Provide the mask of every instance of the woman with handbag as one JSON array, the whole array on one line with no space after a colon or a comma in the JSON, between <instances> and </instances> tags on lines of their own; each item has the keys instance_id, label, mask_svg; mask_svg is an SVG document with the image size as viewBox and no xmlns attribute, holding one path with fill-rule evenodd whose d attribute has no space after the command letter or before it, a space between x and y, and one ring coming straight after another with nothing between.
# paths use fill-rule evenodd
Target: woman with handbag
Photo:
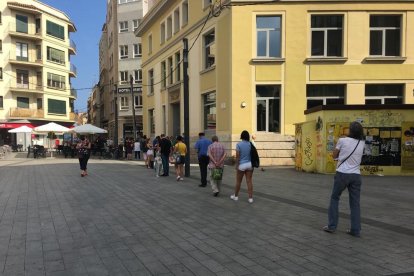
<instances>
[{"instance_id":1,"label":"woman with handbag","mask_svg":"<svg viewBox=\"0 0 414 276\"><path fill-rule=\"evenodd\" d=\"M224 147L218 140L218 138L215 134L212 138L212 144L208 147L208 151L209 161L208 167L210 171L210 184L212 188L214 197L217 197L219 195L224 167L224 161L226 156L226 152Z\"/></svg>"},{"instance_id":2,"label":"woman with handbag","mask_svg":"<svg viewBox=\"0 0 414 276\"><path fill-rule=\"evenodd\" d=\"M77 144L76 148L78 153L78 157L80 166L81 173L81 177L88 175L87 170L87 165L90 155L91 144L87 138L83 135L81 137L80 135L80 140Z\"/></svg>"},{"instance_id":3,"label":"woman with handbag","mask_svg":"<svg viewBox=\"0 0 414 276\"><path fill-rule=\"evenodd\" d=\"M351 218L351 228L346 232L349 234L356 237L360 236L361 225L360 220L360 194L361 186L360 165L362 158L365 143L363 140L363 126L358 122L351 122L349 129L349 137L339 138L332 156L338 160L332 193L328 213L328 225L323 227L324 232L334 233L337 227L339 218L338 211L339 200L342 193L345 189L348 189Z\"/></svg>"},{"instance_id":4,"label":"woman with handbag","mask_svg":"<svg viewBox=\"0 0 414 276\"><path fill-rule=\"evenodd\" d=\"M175 160L176 180L179 181L183 181L185 159L187 151L187 147L186 146L183 142L183 137L179 135L176 139L176 142L174 146Z\"/></svg>"}]
</instances>

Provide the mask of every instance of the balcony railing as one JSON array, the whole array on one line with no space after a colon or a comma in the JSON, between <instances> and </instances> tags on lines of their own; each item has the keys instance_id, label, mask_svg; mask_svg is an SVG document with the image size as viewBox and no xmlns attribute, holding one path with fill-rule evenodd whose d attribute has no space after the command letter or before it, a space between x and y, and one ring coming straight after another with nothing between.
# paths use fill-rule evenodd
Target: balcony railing
<instances>
[{"instance_id":1,"label":"balcony railing","mask_svg":"<svg viewBox=\"0 0 414 276\"><path fill-rule=\"evenodd\" d=\"M70 71L75 77L77 74L77 69L75 65L71 63L70 66Z\"/></svg>"},{"instance_id":2,"label":"balcony railing","mask_svg":"<svg viewBox=\"0 0 414 276\"><path fill-rule=\"evenodd\" d=\"M6 55L5 60L5 62L16 63L24 63L25 65L38 67L39 66L43 66L43 61L40 55L31 51L28 53L23 54L22 56L18 56L15 51L11 51Z\"/></svg>"},{"instance_id":3,"label":"balcony railing","mask_svg":"<svg viewBox=\"0 0 414 276\"><path fill-rule=\"evenodd\" d=\"M10 111L10 117L17 118L44 118L44 110L42 109L37 109L19 108L11 108Z\"/></svg>"},{"instance_id":4,"label":"balcony railing","mask_svg":"<svg viewBox=\"0 0 414 276\"><path fill-rule=\"evenodd\" d=\"M5 34L9 34L19 36L32 37L36 39L41 39L42 37L41 32L41 28L37 28L34 24L28 24L24 26L17 26L16 23L11 22L5 29Z\"/></svg>"},{"instance_id":5,"label":"balcony railing","mask_svg":"<svg viewBox=\"0 0 414 276\"><path fill-rule=\"evenodd\" d=\"M22 81L10 80L7 86L11 89L10 90L25 92L28 92L39 93L44 91L44 88L42 82L34 83L29 82L25 81Z\"/></svg>"},{"instance_id":6,"label":"balcony railing","mask_svg":"<svg viewBox=\"0 0 414 276\"><path fill-rule=\"evenodd\" d=\"M77 47L75 42L71 39L70 42L70 47L73 51L73 53L76 53L77 51Z\"/></svg>"}]
</instances>

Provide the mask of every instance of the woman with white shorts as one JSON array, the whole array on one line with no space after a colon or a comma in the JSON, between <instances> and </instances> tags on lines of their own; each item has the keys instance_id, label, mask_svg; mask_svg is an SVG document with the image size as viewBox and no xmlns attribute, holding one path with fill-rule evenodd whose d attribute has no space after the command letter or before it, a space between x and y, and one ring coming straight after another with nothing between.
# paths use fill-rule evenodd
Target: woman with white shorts
<instances>
[{"instance_id":1,"label":"woman with white shorts","mask_svg":"<svg viewBox=\"0 0 414 276\"><path fill-rule=\"evenodd\" d=\"M245 175L246 179L249 199L248 200L249 203L253 203L253 182L252 184L253 167L251 161L250 149L251 150L250 136L248 131L244 130L241 134L241 141L236 146L236 172L237 170L236 177L236 183L235 190L234 194L229 197L233 200L237 202L242 180Z\"/></svg>"}]
</instances>

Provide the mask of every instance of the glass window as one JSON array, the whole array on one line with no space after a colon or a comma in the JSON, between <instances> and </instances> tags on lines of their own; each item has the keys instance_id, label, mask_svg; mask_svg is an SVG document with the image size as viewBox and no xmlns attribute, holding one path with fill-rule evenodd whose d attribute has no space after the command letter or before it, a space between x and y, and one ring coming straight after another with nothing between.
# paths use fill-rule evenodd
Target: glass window
<instances>
[{"instance_id":1,"label":"glass window","mask_svg":"<svg viewBox=\"0 0 414 276\"><path fill-rule=\"evenodd\" d=\"M370 15L370 56L401 56L401 15Z\"/></svg>"},{"instance_id":2,"label":"glass window","mask_svg":"<svg viewBox=\"0 0 414 276\"><path fill-rule=\"evenodd\" d=\"M121 83L128 83L128 71L120 71L120 77Z\"/></svg>"},{"instance_id":3,"label":"glass window","mask_svg":"<svg viewBox=\"0 0 414 276\"><path fill-rule=\"evenodd\" d=\"M166 78L167 80L166 71L166 63L167 62L163 61L161 63L161 84L162 88L165 88L166 86Z\"/></svg>"},{"instance_id":4,"label":"glass window","mask_svg":"<svg viewBox=\"0 0 414 276\"><path fill-rule=\"evenodd\" d=\"M281 57L281 16L258 16L256 19L257 41L257 57L265 57L272 58Z\"/></svg>"},{"instance_id":5,"label":"glass window","mask_svg":"<svg viewBox=\"0 0 414 276\"><path fill-rule=\"evenodd\" d=\"M120 97L120 109L123 110L128 110L129 108L129 97Z\"/></svg>"},{"instance_id":6,"label":"glass window","mask_svg":"<svg viewBox=\"0 0 414 276\"><path fill-rule=\"evenodd\" d=\"M139 108L142 107L142 95L136 95L138 96L134 96L134 104L135 108Z\"/></svg>"},{"instance_id":7,"label":"glass window","mask_svg":"<svg viewBox=\"0 0 414 276\"><path fill-rule=\"evenodd\" d=\"M160 29L160 40L161 44L165 42L166 38L166 33L165 22L163 22L162 24L161 22Z\"/></svg>"},{"instance_id":8,"label":"glass window","mask_svg":"<svg viewBox=\"0 0 414 276\"><path fill-rule=\"evenodd\" d=\"M216 112L217 114L216 107L216 93L214 92L210 93L203 96L204 100L203 107L204 105L204 129L207 130L212 129L216 129Z\"/></svg>"},{"instance_id":9,"label":"glass window","mask_svg":"<svg viewBox=\"0 0 414 276\"><path fill-rule=\"evenodd\" d=\"M403 104L404 84L367 84L365 87L365 104Z\"/></svg>"},{"instance_id":10,"label":"glass window","mask_svg":"<svg viewBox=\"0 0 414 276\"><path fill-rule=\"evenodd\" d=\"M24 70L16 69L16 82L17 88L29 88L29 72L28 70Z\"/></svg>"},{"instance_id":11,"label":"glass window","mask_svg":"<svg viewBox=\"0 0 414 276\"><path fill-rule=\"evenodd\" d=\"M43 109L43 99L41 98L37 98L36 102L37 104L37 109Z\"/></svg>"},{"instance_id":12,"label":"glass window","mask_svg":"<svg viewBox=\"0 0 414 276\"><path fill-rule=\"evenodd\" d=\"M256 85L256 111L257 113L256 124L257 131L276 132L280 132L280 85Z\"/></svg>"},{"instance_id":13,"label":"glass window","mask_svg":"<svg viewBox=\"0 0 414 276\"><path fill-rule=\"evenodd\" d=\"M143 56L142 55L142 50L140 42L139 44L134 44L134 56L135 58Z\"/></svg>"},{"instance_id":14,"label":"glass window","mask_svg":"<svg viewBox=\"0 0 414 276\"><path fill-rule=\"evenodd\" d=\"M150 109L149 111L148 109L148 118L150 129L151 136L153 136L154 133L155 135L155 124L154 115L155 111L154 109Z\"/></svg>"},{"instance_id":15,"label":"glass window","mask_svg":"<svg viewBox=\"0 0 414 276\"><path fill-rule=\"evenodd\" d=\"M204 62L204 68L207 69L215 65L215 30L213 30L208 33L204 35L203 39L204 43L204 53L205 57Z\"/></svg>"},{"instance_id":16,"label":"glass window","mask_svg":"<svg viewBox=\"0 0 414 276\"><path fill-rule=\"evenodd\" d=\"M127 32L128 32L128 21L122 21L120 22L119 23L119 31L120 33Z\"/></svg>"},{"instance_id":17,"label":"glass window","mask_svg":"<svg viewBox=\"0 0 414 276\"><path fill-rule=\"evenodd\" d=\"M134 70L134 79L135 83L141 83L142 81L142 70L140 69L136 70Z\"/></svg>"},{"instance_id":18,"label":"glass window","mask_svg":"<svg viewBox=\"0 0 414 276\"><path fill-rule=\"evenodd\" d=\"M167 19L167 23L166 38L168 39L172 37L172 18L170 15Z\"/></svg>"},{"instance_id":19,"label":"glass window","mask_svg":"<svg viewBox=\"0 0 414 276\"><path fill-rule=\"evenodd\" d=\"M55 62L61 64L65 64L65 52L51 47L47 47L47 60L50 61Z\"/></svg>"},{"instance_id":20,"label":"glass window","mask_svg":"<svg viewBox=\"0 0 414 276\"><path fill-rule=\"evenodd\" d=\"M336 85L337 84L321 85L315 84L317 85L307 85L306 95L307 97L307 109L320 105L344 105L345 90L346 86L342 84Z\"/></svg>"},{"instance_id":21,"label":"glass window","mask_svg":"<svg viewBox=\"0 0 414 276\"><path fill-rule=\"evenodd\" d=\"M183 2L182 7L182 25L186 25L188 22L188 0L187 0Z\"/></svg>"},{"instance_id":22,"label":"glass window","mask_svg":"<svg viewBox=\"0 0 414 276\"><path fill-rule=\"evenodd\" d=\"M50 99L48 99L48 113L51 114L51 113L54 114L66 115L66 103L65 101Z\"/></svg>"},{"instance_id":23,"label":"glass window","mask_svg":"<svg viewBox=\"0 0 414 276\"><path fill-rule=\"evenodd\" d=\"M63 76L51 73L47 73L48 80L47 81L47 85L49 88L60 89L65 89L65 76Z\"/></svg>"},{"instance_id":24,"label":"glass window","mask_svg":"<svg viewBox=\"0 0 414 276\"><path fill-rule=\"evenodd\" d=\"M174 83L174 69L173 58L171 57L169 57L168 60L169 73L168 74L169 83L170 85Z\"/></svg>"},{"instance_id":25,"label":"glass window","mask_svg":"<svg viewBox=\"0 0 414 276\"><path fill-rule=\"evenodd\" d=\"M311 56L334 57L340 57L344 54L342 53L343 27L343 15L312 15L311 18Z\"/></svg>"},{"instance_id":26,"label":"glass window","mask_svg":"<svg viewBox=\"0 0 414 276\"><path fill-rule=\"evenodd\" d=\"M0 109L3 109L4 104L3 103L3 96L0 96Z\"/></svg>"},{"instance_id":27,"label":"glass window","mask_svg":"<svg viewBox=\"0 0 414 276\"><path fill-rule=\"evenodd\" d=\"M29 98L25 97L17 97L17 107L20 108L24 108L28 109L29 107Z\"/></svg>"},{"instance_id":28,"label":"glass window","mask_svg":"<svg viewBox=\"0 0 414 276\"><path fill-rule=\"evenodd\" d=\"M149 35L148 38L148 52L149 54L152 53L152 35Z\"/></svg>"},{"instance_id":29,"label":"glass window","mask_svg":"<svg viewBox=\"0 0 414 276\"><path fill-rule=\"evenodd\" d=\"M64 27L48 20L46 22L46 30L47 34L63 40L65 39L65 36Z\"/></svg>"},{"instance_id":30,"label":"glass window","mask_svg":"<svg viewBox=\"0 0 414 276\"><path fill-rule=\"evenodd\" d=\"M0 52L2 52L2 40L0 38Z\"/></svg>"},{"instance_id":31,"label":"glass window","mask_svg":"<svg viewBox=\"0 0 414 276\"><path fill-rule=\"evenodd\" d=\"M19 15L17 13L16 18L16 32L24 33L28 33L28 18L27 16Z\"/></svg>"},{"instance_id":32,"label":"glass window","mask_svg":"<svg viewBox=\"0 0 414 276\"><path fill-rule=\"evenodd\" d=\"M148 71L149 87L150 85L149 89L150 87L149 91L149 94L153 94L154 92L154 73L153 69L152 69Z\"/></svg>"},{"instance_id":33,"label":"glass window","mask_svg":"<svg viewBox=\"0 0 414 276\"><path fill-rule=\"evenodd\" d=\"M21 61L28 61L28 44L24 43L21 43L17 42L16 45L16 60Z\"/></svg>"},{"instance_id":34,"label":"glass window","mask_svg":"<svg viewBox=\"0 0 414 276\"><path fill-rule=\"evenodd\" d=\"M4 68L0 67L0 80L4 79L3 78L3 69Z\"/></svg>"},{"instance_id":35,"label":"glass window","mask_svg":"<svg viewBox=\"0 0 414 276\"><path fill-rule=\"evenodd\" d=\"M120 59L127 59L128 57L128 45L121 45L120 48Z\"/></svg>"},{"instance_id":36,"label":"glass window","mask_svg":"<svg viewBox=\"0 0 414 276\"><path fill-rule=\"evenodd\" d=\"M181 65L180 67L181 61L181 57L180 52L177 52L175 55L175 63L176 81L181 81Z\"/></svg>"},{"instance_id":37,"label":"glass window","mask_svg":"<svg viewBox=\"0 0 414 276\"><path fill-rule=\"evenodd\" d=\"M135 19L137 20L133 20L133 29L134 31L138 28L140 21L139 19Z\"/></svg>"},{"instance_id":38,"label":"glass window","mask_svg":"<svg viewBox=\"0 0 414 276\"><path fill-rule=\"evenodd\" d=\"M174 12L174 33L178 32L180 28L180 11L178 7Z\"/></svg>"}]
</instances>

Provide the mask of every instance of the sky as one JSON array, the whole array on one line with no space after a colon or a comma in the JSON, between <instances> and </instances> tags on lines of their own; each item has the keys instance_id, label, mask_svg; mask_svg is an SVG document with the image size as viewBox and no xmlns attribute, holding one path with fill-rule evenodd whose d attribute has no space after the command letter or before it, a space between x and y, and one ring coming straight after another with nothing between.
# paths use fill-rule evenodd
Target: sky
<instances>
[{"instance_id":1,"label":"sky","mask_svg":"<svg viewBox=\"0 0 414 276\"><path fill-rule=\"evenodd\" d=\"M106 0L39 0L42 2L60 10L70 17L70 20L76 25L77 32L71 34L71 38L75 43L77 47L77 54L71 57L71 61L77 68L77 78L72 78L72 88L90 88L77 91L77 99L75 103L75 111L82 112L87 112L87 100L92 88L99 80L99 42L102 27L105 21L106 9Z\"/></svg>"}]
</instances>

